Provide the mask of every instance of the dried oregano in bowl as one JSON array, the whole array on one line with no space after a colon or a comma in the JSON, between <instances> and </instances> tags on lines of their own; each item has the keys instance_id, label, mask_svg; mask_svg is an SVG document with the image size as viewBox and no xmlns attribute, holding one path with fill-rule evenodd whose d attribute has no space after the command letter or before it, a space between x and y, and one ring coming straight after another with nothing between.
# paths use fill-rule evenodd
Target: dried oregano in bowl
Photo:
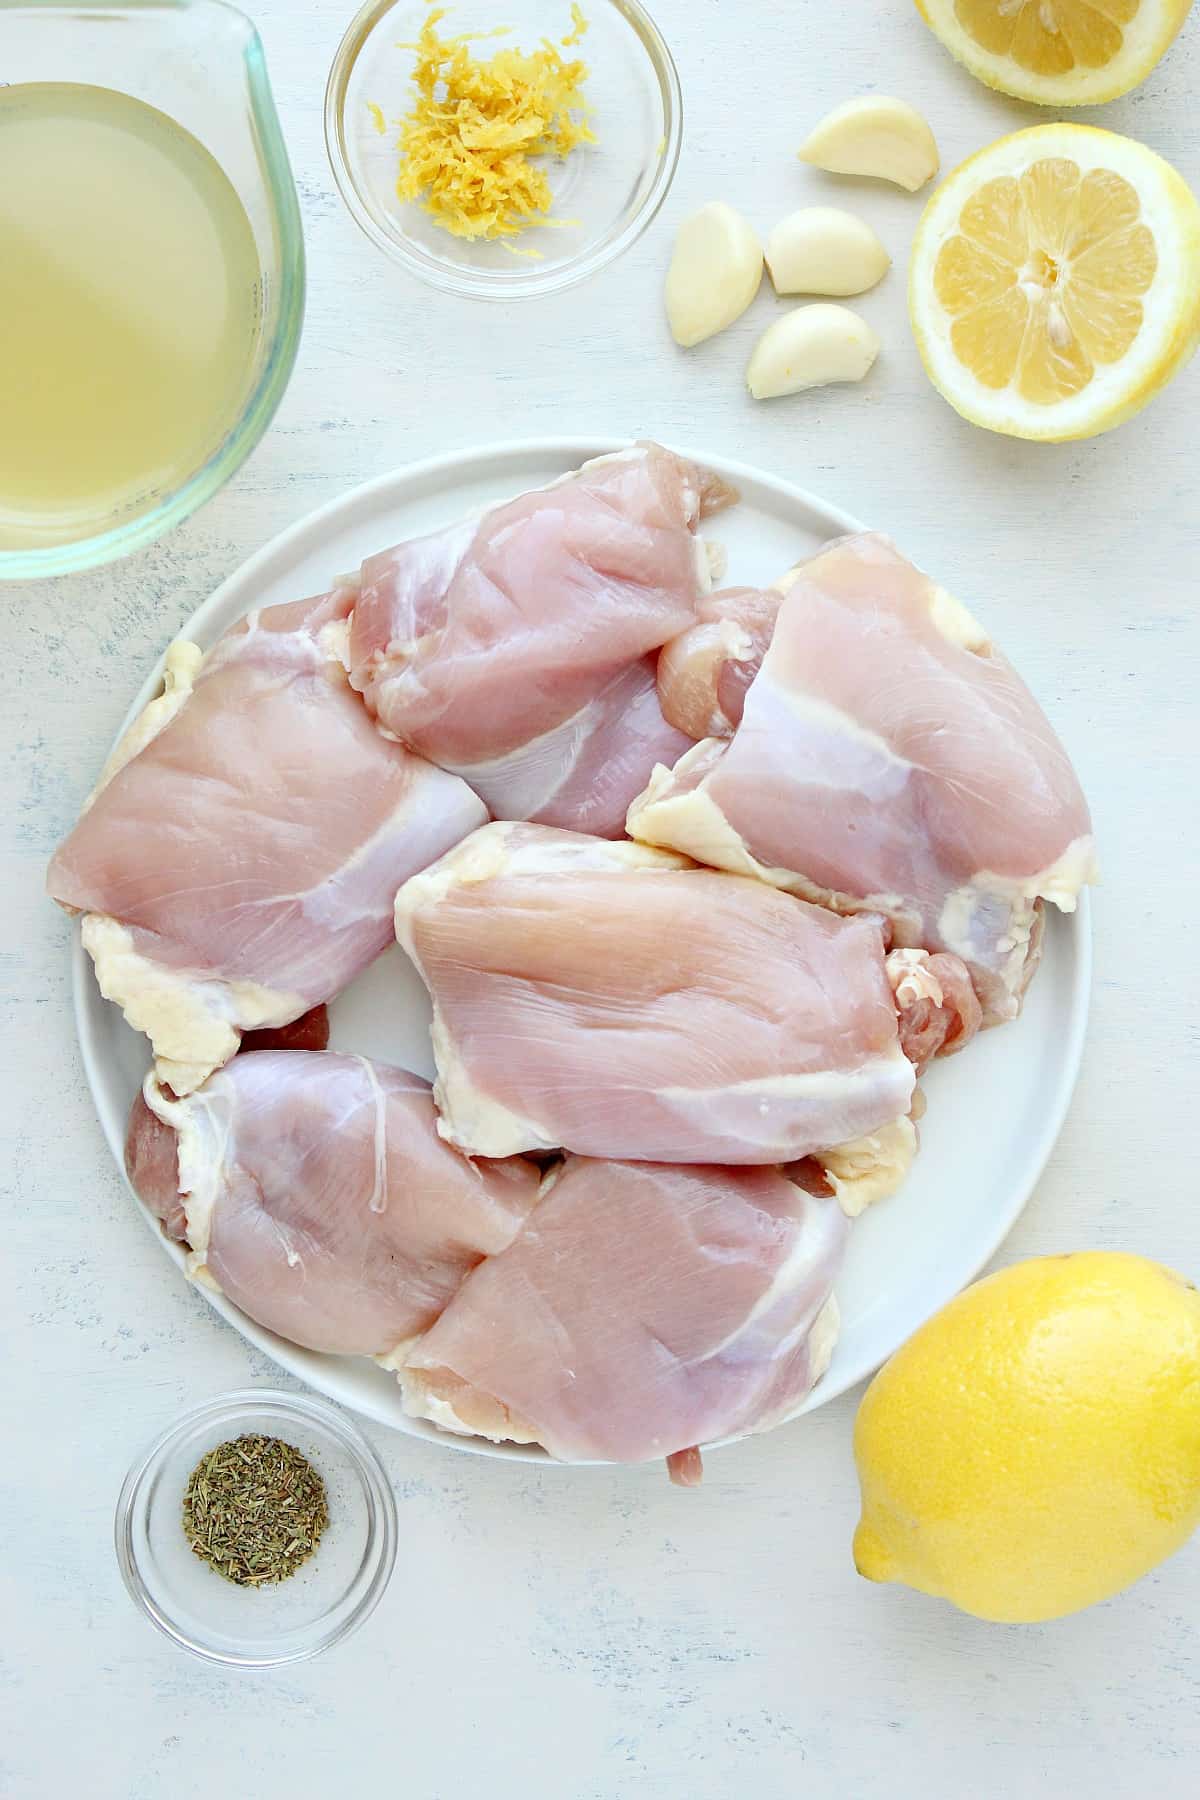
<instances>
[{"instance_id":1,"label":"dried oregano in bowl","mask_svg":"<svg viewBox=\"0 0 1200 1800\"><path fill-rule=\"evenodd\" d=\"M281 1439L258 1434L246 1434L213 1447L197 1464L187 1480L182 1509L183 1528L192 1551L225 1578L241 1586L262 1586L290 1578L313 1554L330 1519L324 1479L297 1448Z\"/></svg>"}]
</instances>

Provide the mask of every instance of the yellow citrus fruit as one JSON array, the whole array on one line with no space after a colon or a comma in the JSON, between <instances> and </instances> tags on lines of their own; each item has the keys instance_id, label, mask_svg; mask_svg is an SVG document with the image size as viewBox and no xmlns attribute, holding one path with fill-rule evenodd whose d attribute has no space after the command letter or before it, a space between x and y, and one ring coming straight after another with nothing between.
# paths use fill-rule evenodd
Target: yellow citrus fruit
<instances>
[{"instance_id":1,"label":"yellow citrus fruit","mask_svg":"<svg viewBox=\"0 0 1200 1800\"><path fill-rule=\"evenodd\" d=\"M1102 103L1125 93L1146 78L1174 39L1190 9L1191 0L914 0L919 13L950 53L984 84L1023 99L1057 107Z\"/></svg>"},{"instance_id":2,"label":"yellow citrus fruit","mask_svg":"<svg viewBox=\"0 0 1200 1800\"><path fill-rule=\"evenodd\" d=\"M1027 1260L969 1287L918 1331L874 1378L862 1403L855 1427L855 1451L862 1491L862 1516L853 1542L856 1567L871 1580L894 1581L940 1597L983 1619L1034 1622L1072 1613L1123 1589L1181 1546L1200 1520L1200 1293L1170 1269L1131 1254L1096 1252Z\"/></svg>"},{"instance_id":3,"label":"yellow citrus fruit","mask_svg":"<svg viewBox=\"0 0 1200 1800\"><path fill-rule=\"evenodd\" d=\"M1200 340L1200 204L1172 166L1138 142L1097 128L1058 123L1013 133L979 152L954 171L931 198L916 229L909 272L909 317L926 370L943 396L971 422L1008 435L1050 441L1087 437L1111 428L1135 413L1169 381Z\"/></svg>"}]
</instances>

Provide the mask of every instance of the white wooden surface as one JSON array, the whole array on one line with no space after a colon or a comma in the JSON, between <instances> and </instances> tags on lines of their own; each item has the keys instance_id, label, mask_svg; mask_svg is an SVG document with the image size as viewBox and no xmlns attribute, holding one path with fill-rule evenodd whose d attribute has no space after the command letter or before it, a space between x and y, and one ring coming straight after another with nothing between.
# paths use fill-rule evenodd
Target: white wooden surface
<instances>
[{"instance_id":1,"label":"white wooden surface","mask_svg":"<svg viewBox=\"0 0 1200 1800\"><path fill-rule=\"evenodd\" d=\"M110 1510L131 1455L184 1404L275 1373L181 1284L140 1223L102 1144L76 1057L67 978L68 923L41 896L44 863L87 790L134 686L181 619L263 539L348 485L409 458L487 438L563 430L652 433L719 448L790 474L886 529L979 610L1050 709L1086 778L1103 849L1093 1028L1076 1104L1051 1166L1004 1258L1085 1246L1126 1246L1200 1273L1195 1157L1197 804L1196 433L1200 364L1130 426L1090 444L1037 450L962 425L925 384L904 324L903 271L919 200L804 170L791 155L809 122L848 93L873 87L907 96L932 118L947 166L1036 113L975 86L924 32L907 0L655 0L682 73L688 111L684 160L664 217L620 266L562 300L487 312L408 284L356 233L334 192L321 143L320 97L349 3L257 0L306 218L311 294L299 367L273 430L237 480L195 520L147 553L101 573L0 594L4 829L2 1069L5 1305L0 1311L0 1794L146 1800L229 1794L247 1800L386 1791L428 1800L486 1793L540 1800L850 1797L1195 1794L1200 1778L1200 1542L1127 1595L1084 1616L1040 1628L988 1628L923 1597L861 1583L851 1568L853 1395L791 1430L712 1456L704 1489L680 1495L656 1469L574 1473L477 1461L376 1432L401 1504L401 1549L394 1587L367 1628L326 1659L277 1675L226 1674L178 1654L135 1614L120 1585L110 1545ZM896 270L862 305L885 345L868 383L756 409L740 388L748 346L778 304L766 295L732 332L687 357L673 351L659 317L659 286L674 220L714 196L740 203L765 231L790 206L832 197L862 208L894 251ZM1200 20L1157 73L1096 120L1145 138L1200 185Z\"/></svg>"}]
</instances>

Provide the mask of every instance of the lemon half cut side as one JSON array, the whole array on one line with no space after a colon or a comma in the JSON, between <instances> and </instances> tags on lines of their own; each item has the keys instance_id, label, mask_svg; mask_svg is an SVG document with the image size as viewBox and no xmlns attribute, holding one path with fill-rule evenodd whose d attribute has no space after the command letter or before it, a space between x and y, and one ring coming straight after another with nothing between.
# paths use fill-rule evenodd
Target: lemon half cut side
<instances>
[{"instance_id":1,"label":"lemon half cut side","mask_svg":"<svg viewBox=\"0 0 1200 1800\"><path fill-rule=\"evenodd\" d=\"M1018 437L1054 441L1092 436L1125 421L1168 383L1200 339L1200 205L1178 172L1143 144L1096 128L1057 122L1013 134L980 151L951 174L928 203L914 238L909 281L910 318L920 354L935 386L964 417L986 428Z\"/></svg>"},{"instance_id":2,"label":"lemon half cut side","mask_svg":"<svg viewBox=\"0 0 1200 1800\"><path fill-rule=\"evenodd\" d=\"M918 12L946 49L982 83L1016 97L1054 107L1099 104L1124 94L1144 80L1166 52L1190 10L1191 0L915 0Z\"/></svg>"}]
</instances>

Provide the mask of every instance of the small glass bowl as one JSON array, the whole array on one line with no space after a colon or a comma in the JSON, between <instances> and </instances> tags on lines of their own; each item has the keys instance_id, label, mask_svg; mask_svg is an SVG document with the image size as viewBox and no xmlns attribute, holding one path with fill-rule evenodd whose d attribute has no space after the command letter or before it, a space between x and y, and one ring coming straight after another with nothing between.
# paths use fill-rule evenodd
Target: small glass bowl
<instances>
[{"instance_id":1,"label":"small glass bowl","mask_svg":"<svg viewBox=\"0 0 1200 1800\"><path fill-rule=\"evenodd\" d=\"M115 1517L115 1545L122 1576L133 1599L157 1627L175 1643L207 1660L229 1665L267 1667L299 1661L319 1654L352 1633L373 1611L391 1578L396 1554L397 1524L393 1493L382 1464L362 1433L336 1410L319 1401L279 1391L250 1389L223 1395L191 1411L162 1434L135 1462L123 1484ZM202 1457L219 1444L249 1432L279 1437L299 1449L326 1481L330 1520L312 1557L290 1579L260 1588L239 1587L214 1571L190 1549L182 1527L182 1504L189 1475Z\"/></svg>"},{"instance_id":2,"label":"small glass bowl","mask_svg":"<svg viewBox=\"0 0 1200 1800\"><path fill-rule=\"evenodd\" d=\"M532 226L510 242L460 240L441 227L417 204L398 199L397 123L412 101L413 44L429 12L428 0L371 0L354 19L335 56L326 92L325 137L335 181L353 217L371 240L405 268L443 291L486 299L507 300L562 291L597 272L635 242L658 212L672 184L681 145L683 100L670 49L639 0L580 0L589 29L571 54L585 59L590 71L585 86L597 140L562 159L544 159L559 225ZM482 57L506 45L532 50L546 38L557 43L571 30L570 0L450 0L439 35L494 34L500 24L506 33L476 51ZM387 123L381 134L376 107Z\"/></svg>"}]
</instances>

